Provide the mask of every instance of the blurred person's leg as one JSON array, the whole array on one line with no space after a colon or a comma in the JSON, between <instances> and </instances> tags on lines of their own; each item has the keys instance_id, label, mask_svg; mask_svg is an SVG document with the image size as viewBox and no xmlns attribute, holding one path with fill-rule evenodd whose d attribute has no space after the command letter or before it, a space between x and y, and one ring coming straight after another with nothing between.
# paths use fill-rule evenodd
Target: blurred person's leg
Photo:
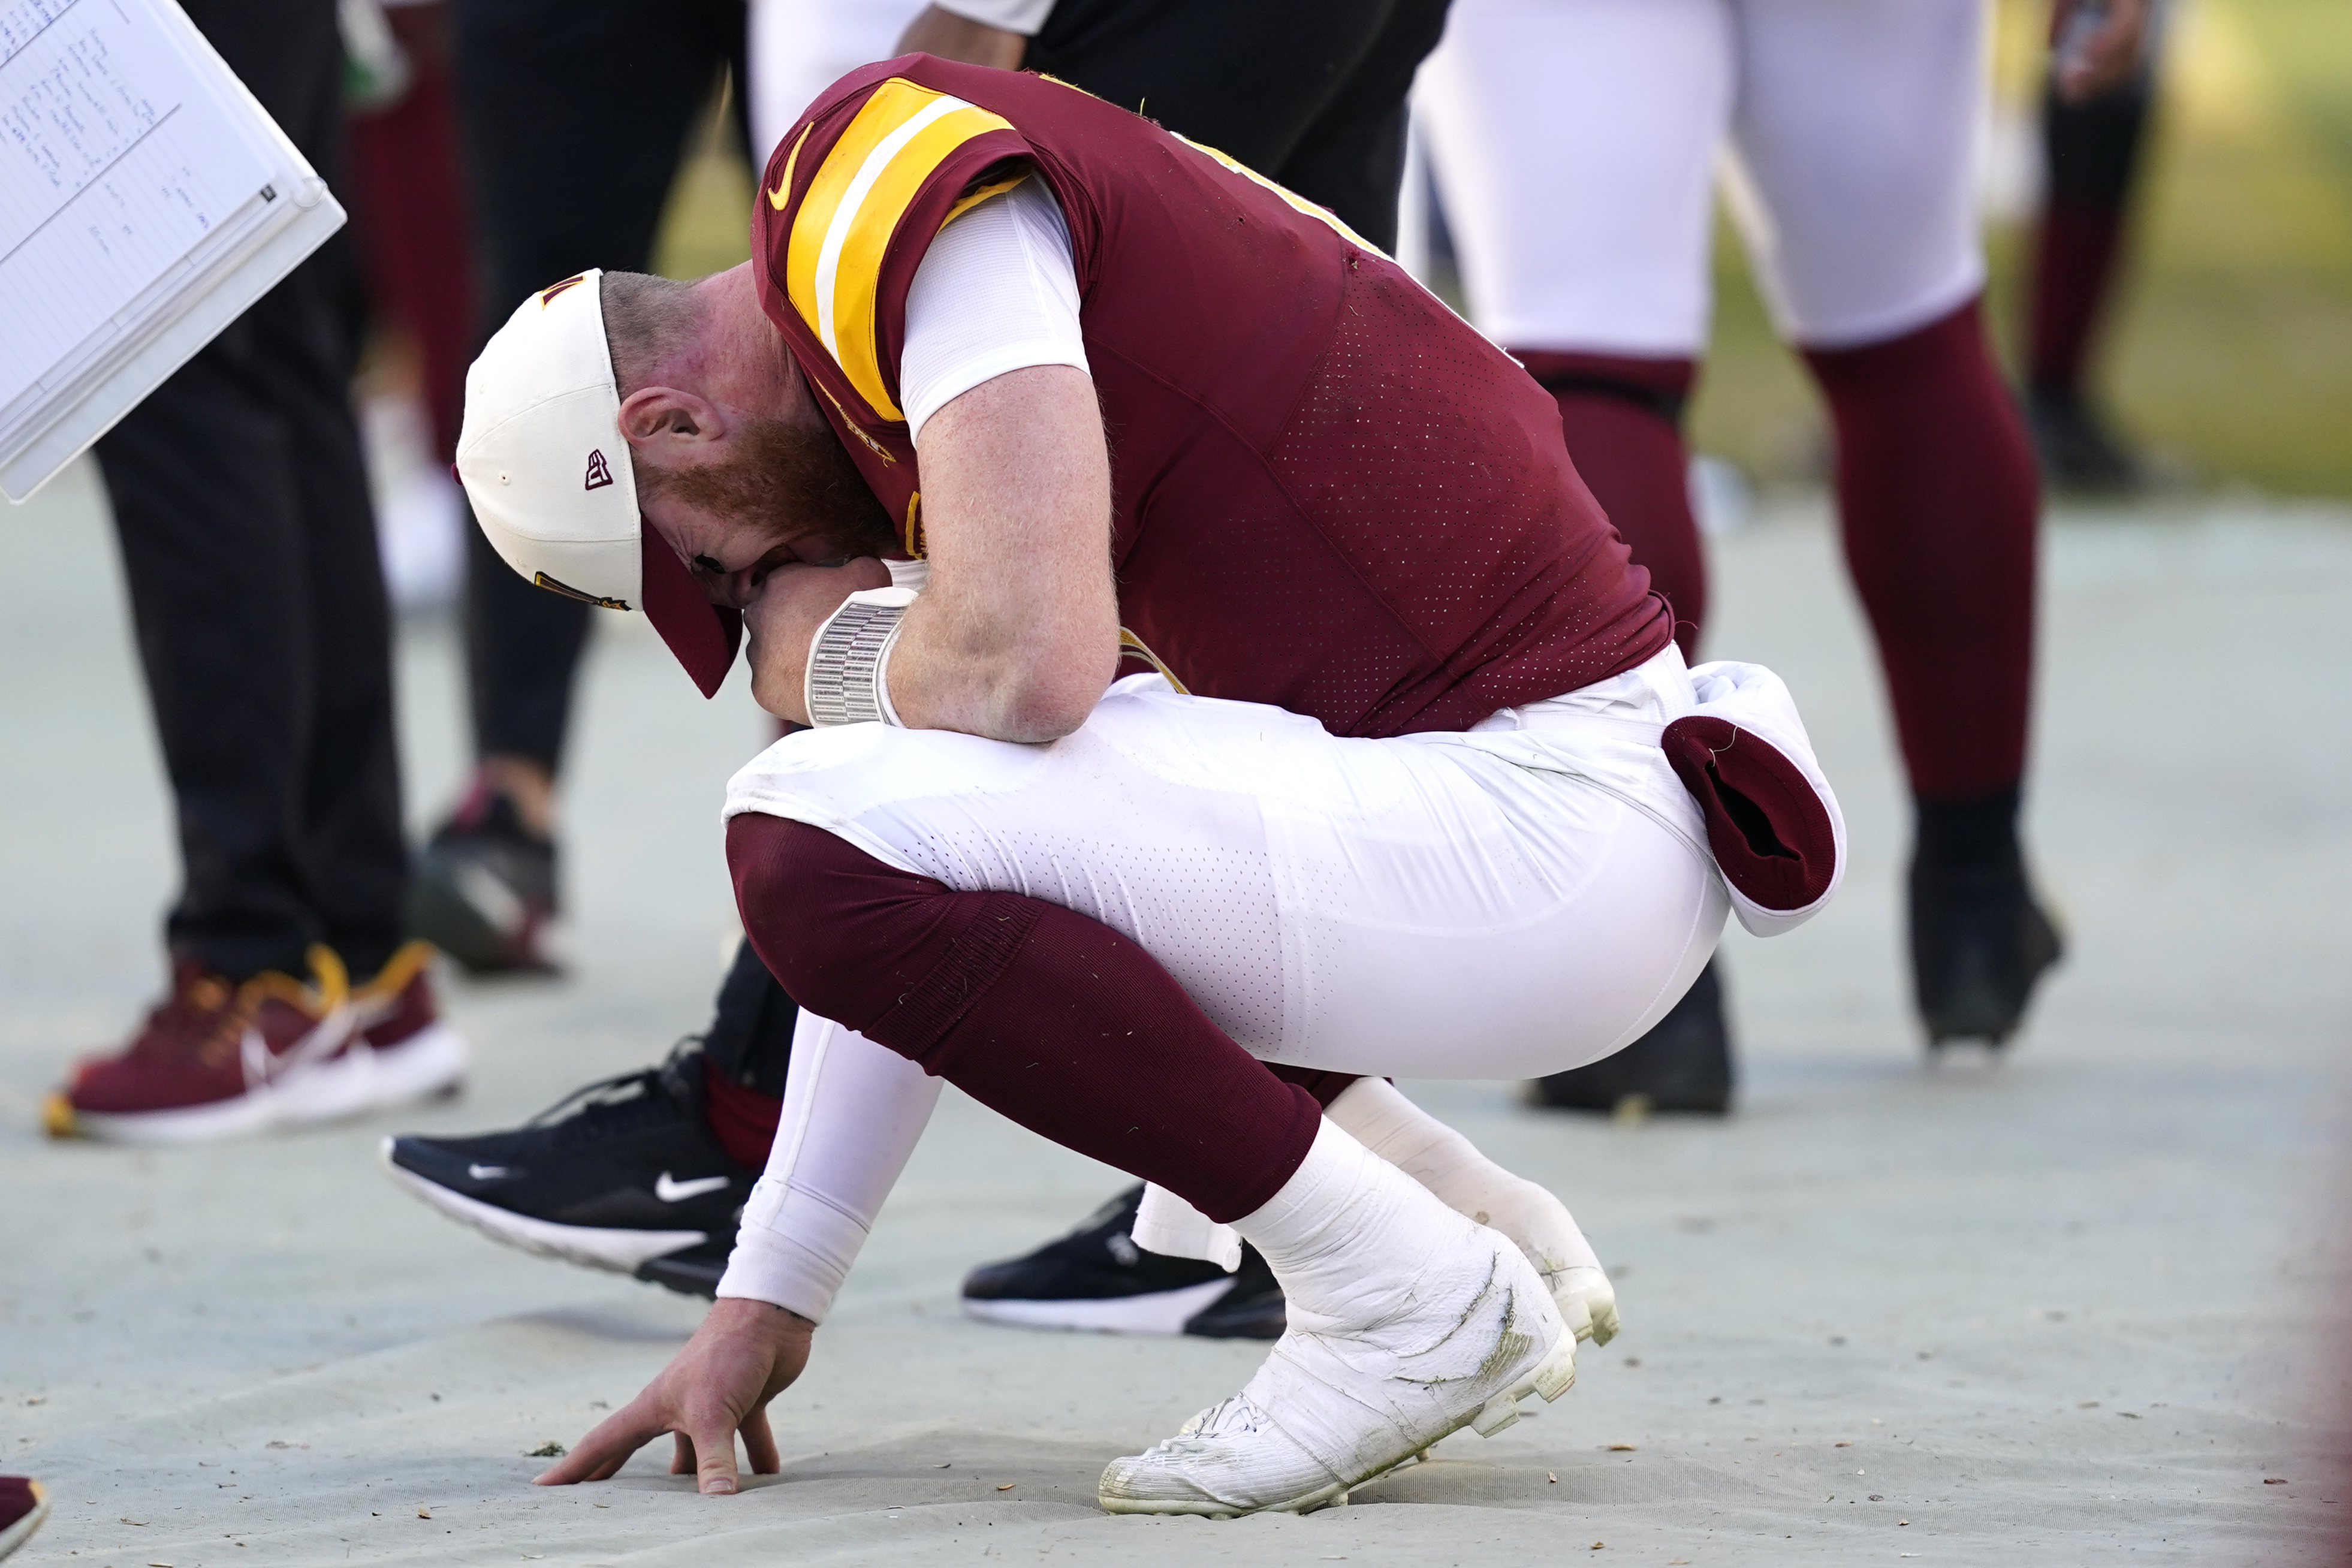
<instances>
[{"instance_id":1,"label":"blurred person's leg","mask_svg":"<svg viewBox=\"0 0 2352 1568\"><path fill-rule=\"evenodd\" d=\"M626 0L452 0L456 94L484 282L480 332L494 329L529 292L588 268L644 271L687 139L725 68L741 61L744 10L740 0L694 0L654 8ZM478 529L468 528L465 629L478 776L452 816L436 832L419 868L417 922L472 970L550 968L546 930L555 912L554 794L591 609L523 582L497 558Z\"/></svg>"},{"instance_id":2,"label":"blurred person's leg","mask_svg":"<svg viewBox=\"0 0 2352 1568\"><path fill-rule=\"evenodd\" d=\"M1136 109L1183 136L1210 145L1330 210L1378 247L1392 249L1404 153L1405 99L1416 68L1436 43L1445 19L1445 0L1307 0L1271 6L1246 0L1200 0L1181 7L1116 0L1059 0L1024 57L1024 67L1059 77L1108 101Z\"/></svg>"},{"instance_id":3,"label":"blurred person's leg","mask_svg":"<svg viewBox=\"0 0 2352 1568\"><path fill-rule=\"evenodd\" d=\"M2084 371L2114 281L2153 102L2153 73L2145 70L2124 87L2086 102L2070 103L2046 85L2041 114L2045 191L2034 234L2031 278L2026 386L2028 417L2044 478L2054 485L2089 491L2127 490L2140 479L2139 465L2108 428L2086 394Z\"/></svg>"},{"instance_id":4,"label":"blurred person's leg","mask_svg":"<svg viewBox=\"0 0 2352 1568\"><path fill-rule=\"evenodd\" d=\"M463 1045L437 1024L419 952L401 947L406 872L391 685L389 616L348 383L356 359L356 301L349 247L339 237L299 268L147 399L100 443L158 734L177 808L184 884L166 923L174 988L122 1055L85 1066L51 1111L53 1130L121 1138L188 1139L323 1118L450 1087L463 1072ZM300 0L195 5L190 14L322 174L340 176L341 47L331 8ZM223 1053L210 1047L247 1026L262 1049Z\"/></svg>"},{"instance_id":5,"label":"blurred person's leg","mask_svg":"<svg viewBox=\"0 0 2352 1568\"><path fill-rule=\"evenodd\" d=\"M1972 182L1987 13L1981 0L1749 0L1740 6L1740 89L1733 134L1761 207L1748 239L1782 332L1801 350L1828 403L1837 441L1836 483L1846 559L1877 641L1917 817L1908 921L1916 1000L1932 1045L1957 1037L2004 1041L2020 1022L2035 979L2057 958L2058 941L2029 889L2017 827L2029 718L2039 503L2032 449L1991 357L1977 303L1984 282Z\"/></svg>"},{"instance_id":6,"label":"blurred person's leg","mask_svg":"<svg viewBox=\"0 0 2352 1568\"><path fill-rule=\"evenodd\" d=\"M480 316L472 237L457 143L446 0L391 6L386 16L412 70L409 85L398 100L380 110L353 113L350 125L350 160L355 196L353 225L373 303L408 331L417 352L436 460L452 463L462 414L465 376Z\"/></svg>"},{"instance_id":7,"label":"blurred person's leg","mask_svg":"<svg viewBox=\"0 0 2352 1568\"><path fill-rule=\"evenodd\" d=\"M1444 42L1424 69L1416 99L1454 234L1471 317L1554 395L1575 467L1675 616L1677 641L1695 657L1708 602L1705 556L1689 501L1682 418L1708 331L1713 184L1733 94L1733 22L1724 0L1454 0ZM1565 1110L1722 1112L1731 1100L1733 1072L1719 973L1713 965L1644 1038L1603 1060L1530 1084L1532 1102Z\"/></svg>"}]
</instances>

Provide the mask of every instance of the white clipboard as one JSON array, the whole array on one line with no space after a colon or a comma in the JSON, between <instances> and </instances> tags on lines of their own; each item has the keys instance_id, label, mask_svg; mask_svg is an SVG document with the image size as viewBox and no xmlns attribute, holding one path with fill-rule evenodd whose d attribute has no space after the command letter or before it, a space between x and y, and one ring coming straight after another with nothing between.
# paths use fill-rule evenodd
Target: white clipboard
<instances>
[{"instance_id":1,"label":"white clipboard","mask_svg":"<svg viewBox=\"0 0 2352 1568\"><path fill-rule=\"evenodd\" d=\"M315 172L173 0L0 0L0 494L24 502L341 226L347 216Z\"/></svg>"}]
</instances>

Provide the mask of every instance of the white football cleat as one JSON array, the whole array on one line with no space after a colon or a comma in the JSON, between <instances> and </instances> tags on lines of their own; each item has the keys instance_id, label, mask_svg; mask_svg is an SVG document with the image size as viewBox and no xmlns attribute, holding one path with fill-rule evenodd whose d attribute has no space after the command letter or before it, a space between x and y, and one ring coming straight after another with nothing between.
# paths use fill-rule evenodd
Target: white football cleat
<instances>
[{"instance_id":1,"label":"white football cleat","mask_svg":"<svg viewBox=\"0 0 2352 1568\"><path fill-rule=\"evenodd\" d=\"M1178 1436L1108 1466L1097 1489L1100 1507L1113 1513L1178 1513L1225 1518L1263 1511L1303 1512L1344 1502L1350 1489L1390 1471L1465 1425L1488 1436L1518 1419L1517 1402L1531 1394L1555 1401L1573 1384L1575 1342L1541 1278L1508 1238L1449 1210L1425 1189L1326 1121L1306 1163L1272 1202L1235 1226L1265 1253L1290 1299L1290 1326L1241 1394L1195 1416Z\"/></svg>"}]
</instances>

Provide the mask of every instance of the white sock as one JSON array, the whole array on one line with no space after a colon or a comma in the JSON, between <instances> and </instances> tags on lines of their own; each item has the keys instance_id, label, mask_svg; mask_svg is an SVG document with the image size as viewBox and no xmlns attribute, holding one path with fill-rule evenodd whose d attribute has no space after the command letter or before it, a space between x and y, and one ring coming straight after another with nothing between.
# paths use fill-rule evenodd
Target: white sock
<instances>
[{"instance_id":1,"label":"white sock","mask_svg":"<svg viewBox=\"0 0 2352 1568\"><path fill-rule=\"evenodd\" d=\"M1428 1284L1423 1271L1441 1258L1469 1258L1463 1222L1423 1188L1326 1117L1300 1166L1265 1205L1234 1222L1234 1228L1260 1250L1282 1284L1292 1309L1291 1327L1318 1330L1379 1321L1387 1300Z\"/></svg>"},{"instance_id":2,"label":"white sock","mask_svg":"<svg viewBox=\"0 0 2352 1568\"><path fill-rule=\"evenodd\" d=\"M1366 1077L1347 1088L1326 1110L1326 1119L1344 1129L1373 1153L1399 1168L1458 1213L1512 1236L1548 1279L1571 1268L1601 1268L1597 1254L1555 1199L1538 1184L1512 1173L1484 1155L1462 1134L1429 1115L1383 1079Z\"/></svg>"},{"instance_id":3,"label":"white sock","mask_svg":"<svg viewBox=\"0 0 2352 1568\"><path fill-rule=\"evenodd\" d=\"M1231 1226L1214 1223L1187 1201L1155 1184L1147 1184L1129 1236L1138 1247L1160 1255L1217 1263L1229 1274L1238 1269L1242 1258L1240 1238Z\"/></svg>"}]
</instances>

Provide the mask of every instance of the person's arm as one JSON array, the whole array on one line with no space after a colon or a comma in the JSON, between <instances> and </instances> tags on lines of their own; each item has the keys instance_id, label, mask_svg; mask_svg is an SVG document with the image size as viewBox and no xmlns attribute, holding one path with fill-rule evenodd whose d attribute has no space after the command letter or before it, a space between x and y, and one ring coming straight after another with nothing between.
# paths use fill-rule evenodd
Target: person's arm
<instances>
[{"instance_id":1,"label":"person's arm","mask_svg":"<svg viewBox=\"0 0 2352 1568\"><path fill-rule=\"evenodd\" d=\"M904 724L1028 743L1056 739L1077 729L1108 686L1118 667L1118 622L1109 560L1109 459L1091 377L1069 365L1040 363L974 385L931 416L920 433L925 541L931 569L929 586L905 616L886 672L890 701ZM772 573L745 612L755 698L772 714L806 723L803 682L811 637L842 600L842 575L827 568L785 567Z\"/></svg>"},{"instance_id":2,"label":"person's arm","mask_svg":"<svg viewBox=\"0 0 2352 1568\"><path fill-rule=\"evenodd\" d=\"M1019 68L1028 40L1027 36L931 5L919 13L901 34L895 47L895 54L924 53L956 62L1008 69Z\"/></svg>"},{"instance_id":3,"label":"person's arm","mask_svg":"<svg viewBox=\"0 0 2352 1568\"><path fill-rule=\"evenodd\" d=\"M2053 72L2060 95L2071 103L2083 103L2121 87L2142 66L2149 19L2147 0L2056 0L2053 12Z\"/></svg>"},{"instance_id":4,"label":"person's arm","mask_svg":"<svg viewBox=\"0 0 2352 1568\"><path fill-rule=\"evenodd\" d=\"M803 1013L796 1027L779 1124L765 1171L745 1207L738 1240L711 1312L686 1349L633 1401L595 1427L538 1480L550 1486L609 1479L640 1448L667 1431L676 1436L672 1473L698 1473L700 1491L716 1496L737 1489L735 1436L740 1431L755 1473L774 1473L778 1461L765 1407L804 1370L814 1335L936 1105L942 1084L913 1062L831 1021Z\"/></svg>"}]
</instances>

